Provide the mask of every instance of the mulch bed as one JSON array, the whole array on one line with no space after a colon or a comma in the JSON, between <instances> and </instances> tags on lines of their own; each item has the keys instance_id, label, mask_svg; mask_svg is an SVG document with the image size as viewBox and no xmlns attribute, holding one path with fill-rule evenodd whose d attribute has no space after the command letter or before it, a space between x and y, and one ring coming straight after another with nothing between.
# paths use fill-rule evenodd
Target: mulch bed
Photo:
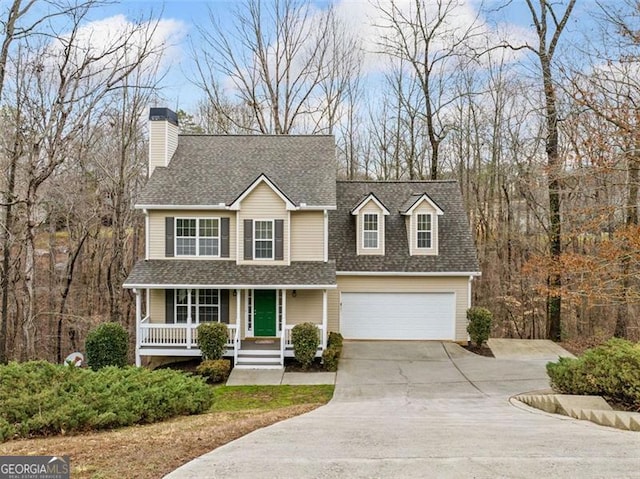
<instances>
[{"instance_id":1,"label":"mulch bed","mask_svg":"<svg viewBox=\"0 0 640 479\"><path fill-rule=\"evenodd\" d=\"M474 345L470 344L466 346L461 346L465 349L473 353L481 356L490 357L495 357L491 349L487 346L483 346L479 348Z\"/></svg>"},{"instance_id":2,"label":"mulch bed","mask_svg":"<svg viewBox=\"0 0 640 479\"><path fill-rule=\"evenodd\" d=\"M303 369L299 362L294 359L296 358L285 358L285 372L326 372L326 369L322 366L320 358L316 358L308 369Z\"/></svg>"}]
</instances>

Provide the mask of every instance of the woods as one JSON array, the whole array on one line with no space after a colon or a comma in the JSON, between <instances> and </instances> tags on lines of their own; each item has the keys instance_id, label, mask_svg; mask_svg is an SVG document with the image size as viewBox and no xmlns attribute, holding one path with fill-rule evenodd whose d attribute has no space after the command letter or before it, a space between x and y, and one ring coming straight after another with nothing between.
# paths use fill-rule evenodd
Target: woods
<instances>
[{"instance_id":1,"label":"woods","mask_svg":"<svg viewBox=\"0 0 640 479\"><path fill-rule=\"evenodd\" d=\"M640 163L640 56L640 0L628 0L604 7L574 1L527 0L519 12L528 28L505 28L501 8L476 9L462 0L375 1L367 6L367 17L350 18L339 3L321 8L304 0L244 1L225 17L213 9L197 21L184 54L191 59L192 71L185 73L197 93L194 103L180 108L181 130L186 133L237 134L335 134L340 178L351 179L456 179L460 184L484 274L473 285L474 303L494 312L494 336L563 339L617 336L640 340L638 268L640 261L638 206ZM159 31L163 21L153 11L134 19L121 19L102 29L94 14L104 4L96 0L57 2L14 0L0 4L1 41L0 54L0 360L41 358L60 361L71 351L82 349L88 329L107 321L119 322L133 335L133 299L121 286L135 260L144 255L143 217L133 206L147 173L147 108L177 102L161 91L170 41Z\"/></svg>"}]
</instances>

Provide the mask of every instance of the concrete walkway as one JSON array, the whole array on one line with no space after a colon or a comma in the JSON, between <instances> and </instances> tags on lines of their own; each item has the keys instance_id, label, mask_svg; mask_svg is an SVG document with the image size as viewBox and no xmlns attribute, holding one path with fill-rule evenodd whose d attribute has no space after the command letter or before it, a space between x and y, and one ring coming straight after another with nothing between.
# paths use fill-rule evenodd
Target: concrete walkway
<instances>
[{"instance_id":1,"label":"concrete walkway","mask_svg":"<svg viewBox=\"0 0 640 479\"><path fill-rule=\"evenodd\" d=\"M555 361L560 357L569 357L573 358L574 356L556 343L549 340L500 339L491 338L487 343L496 358L500 359L517 360L538 360Z\"/></svg>"},{"instance_id":2,"label":"concrete walkway","mask_svg":"<svg viewBox=\"0 0 640 479\"><path fill-rule=\"evenodd\" d=\"M508 400L514 394L549 387L543 360L500 360L472 355L456 345L424 342L345 342L334 398L329 404L304 415L261 429L208 453L173 472L169 478L360 478L538 478L542 477L565 478L640 477L640 434L608 428L562 416L551 415L525 406L515 407Z\"/></svg>"},{"instance_id":3,"label":"concrete walkway","mask_svg":"<svg viewBox=\"0 0 640 479\"><path fill-rule=\"evenodd\" d=\"M306 373L298 372L285 372L284 369L235 369L234 367L226 383L227 386L251 385L312 385L335 384L336 376L336 372L310 372Z\"/></svg>"}]
</instances>

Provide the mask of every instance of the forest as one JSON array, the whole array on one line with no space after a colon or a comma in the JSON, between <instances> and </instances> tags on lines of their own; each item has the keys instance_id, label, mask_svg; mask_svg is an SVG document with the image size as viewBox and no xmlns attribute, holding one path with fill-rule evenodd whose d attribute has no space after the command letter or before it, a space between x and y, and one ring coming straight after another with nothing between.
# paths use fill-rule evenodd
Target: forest
<instances>
[{"instance_id":1,"label":"forest","mask_svg":"<svg viewBox=\"0 0 640 479\"><path fill-rule=\"evenodd\" d=\"M334 134L339 178L387 180L456 179L461 187L483 274L473 282L473 301L494 312L493 336L595 342L614 336L640 341L639 300L640 231L638 214L640 159L640 0L599 1L563 0L507 0L482 3L459 0L375 0L354 3L368 15L349 16L348 2L313 2L309 0L247 0L229 3L225 16L212 8L199 18L184 42L190 70L183 72L197 98L184 106L168 96L163 82L178 67L165 60L175 50L160 9L107 22L95 19L106 3L99 0L0 0L0 351L0 362L40 358L60 362L72 351L82 350L87 332L103 321L117 321L134 333L135 309L132 293L121 286L134 263L144 255L144 215L133 207L147 176L147 119L150 106L177 108L182 134ZM516 6L521 27L505 22L504 12Z\"/></svg>"}]
</instances>

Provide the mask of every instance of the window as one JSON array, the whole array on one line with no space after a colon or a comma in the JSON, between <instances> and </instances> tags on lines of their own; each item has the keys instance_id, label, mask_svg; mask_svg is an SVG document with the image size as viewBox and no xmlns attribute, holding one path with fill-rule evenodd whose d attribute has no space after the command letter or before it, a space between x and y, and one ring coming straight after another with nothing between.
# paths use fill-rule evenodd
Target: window
<instances>
[{"instance_id":1,"label":"window","mask_svg":"<svg viewBox=\"0 0 640 479\"><path fill-rule=\"evenodd\" d=\"M363 214L363 247L366 248L373 249L378 248L378 214Z\"/></svg>"},{"instance_id":2,"label":"window","mask_svg":"<svg viewBox=\"0 0 640 479\"><path fill-rule=\"evenodd\" d=\"M274 245L274 224L272 220L256 220L254 223L254 259L273 259Z\"/></svg>"},{"instance_id":3,"label":"window","mask_svg":"<svg viewBox=\"0 0 640 479\"><path fill-rule=\"evenodd\" d=\"M176 256L219 256L219 218L176 218Z\"/></svg>"},{"instance_id":4,"label":"window","mask_svg":"<svg viewBox=\"0 0 640 479\"><path fill-rule=\"evenodd\" d=\"M191 313L192 323L197 324L205 322L219 322L219 301L220 295L218 289L191 289ZM175 323L187 323L187 316L189 299L188 290L184 289L178 289L175 293Z\"/></svg>"},{"instance_id":5,"label":"window","mask_svg":"<svg viewBox=\"0 0 640 479\"><path fill-rule=\"evenodd\" d=\"M432 248L432 214L417 214L417 248Z\"/></svg>"}]
</instances>

